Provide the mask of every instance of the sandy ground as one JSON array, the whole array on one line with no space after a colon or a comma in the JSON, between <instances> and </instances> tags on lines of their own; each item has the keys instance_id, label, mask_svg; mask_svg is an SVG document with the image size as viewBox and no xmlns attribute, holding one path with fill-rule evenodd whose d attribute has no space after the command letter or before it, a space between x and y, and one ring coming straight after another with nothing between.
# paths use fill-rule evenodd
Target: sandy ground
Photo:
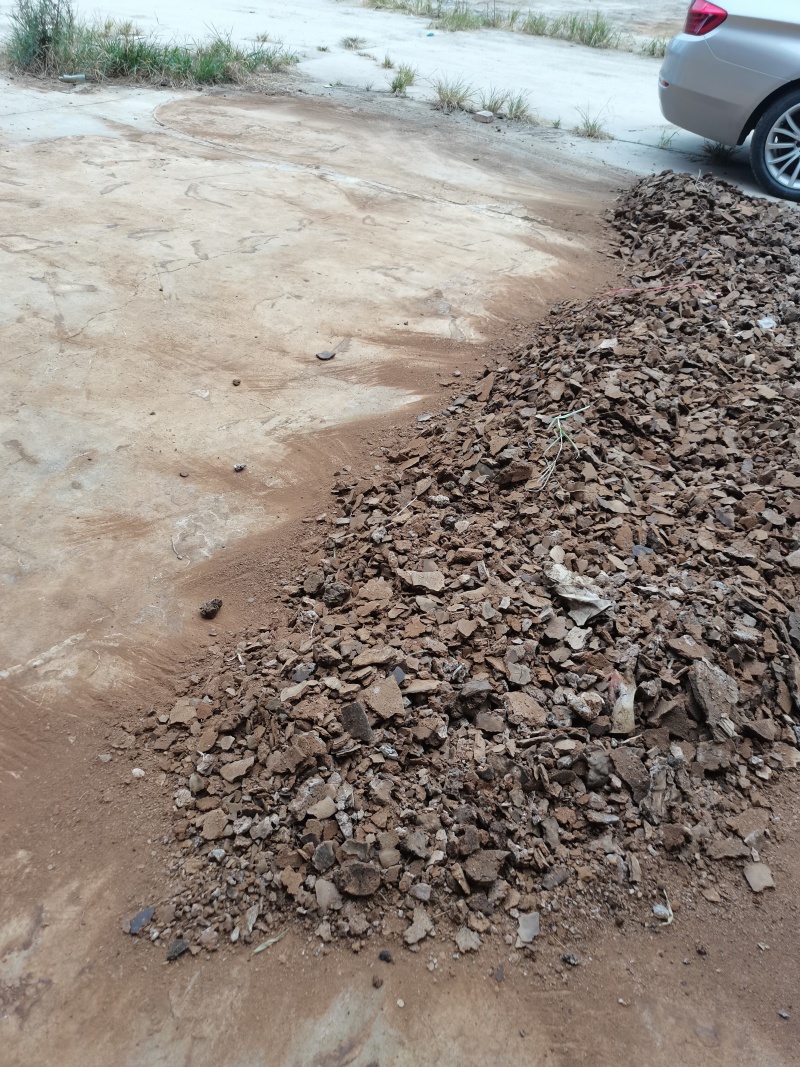
<instances>
[{"instance_id":1,"label":"sandy ground","mask_svg":"<svg viewBox=\"0 0 800 1067\"><path fill-rule=\"evenodd\" d=\"M614 1064L632 1062L789 1067L797 1041L798 952L786 905L798 877L796 796L780 798L786 830L775 863L779 894L683 913L668 931L599 929L589 941L560 928L531 964L511 965L503 953L455 962L444 944L429 957L402 953L374 990L375 957L323 952L295 935L253 960L239 954L164 965L153 951L120 933L120 920L153 899L163 881L167 803L158 781L133 781L124 754L103 764L108 726L167 691L180 656L193 657L218 632L194 614L207 595L224 596L227 629L266 618L273 592L303 547L304 518L325 511L330 472L346 463L368 470L395 426L451 394L454 370L470 375L553 300L614 284L604 247L603 210L630 169L661 169L669 155L634 143L588 149L563 131L486 127L380 94L324 85L378 67L335 44L368 19L378 48L410 59L431 41L426 70L478 69L488 79L520 73L566 95L575 85L553 85L552 72L573 55L592 73L581 92L603 85L629 103L624 129L659 129L644 92L658 65L631 55L615 89L619 57L490 33L425 38L417 20L316 0L299 8L215 9L215 25L238 24L241 35L269 30L308 52L300 71L311 91L286 98L105 88L58 92L23 81L3 81L0 108L1 271L5 340L0 361L0 493L7 502L0 523L5 625L0 636L0 855L0 1060L8 1065L327 1067ZM210 16L202 7L172 5L165 32L205 33ZM581 952L581 967L569 972L559 960L564 948ZM643 19L667 17L664 5L635 5ZM313 354L333 346L336 360L320 364Z\"/></svg>"}]
</instances>

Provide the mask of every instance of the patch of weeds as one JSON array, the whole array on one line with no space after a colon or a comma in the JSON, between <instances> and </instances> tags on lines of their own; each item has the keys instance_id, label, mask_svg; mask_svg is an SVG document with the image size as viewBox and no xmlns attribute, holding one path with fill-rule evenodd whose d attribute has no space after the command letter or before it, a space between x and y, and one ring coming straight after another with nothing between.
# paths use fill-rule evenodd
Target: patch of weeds
<instances>
[{"instance_id":1,"label":"patch of weeds","mask_svg":"<svg viewBox=\"0 0 800 1067\"><path fill-rule=\"evenodd\" d=\"M677 134L677 131L668 132L665 128L661 133L658 141L656 147L663 150L667 150L671 148L673 140Z\"/></svg>"},{"instance_id":2,"label":"patch of weeds","mask_svg":"<svg viewBox=\"0 0 800 1067\"><path fill-rule=\"evenodd\" d=\"M519 8L514 8L507 12L504 28L512 31L516 30L518 22L522 15L522 10Z\"/></svg>"},{"instance_id":3,"label":"patch of weeds","mask_svg":"<svg viewBox=\"0 0 800 1067\"><path fill-rule=\"evenodd\" d=\"M471 10L467 0L455 0L453 6L442 13L432 24L439 29L449 32L458 32L479 29L485 25L484 16Z\"/></svg>"},{"instance_id":4,"label":"patch of weeds","mask_svg":"<svg viewBox=\"0 0 800 1067\"><path fill-rule=\"evenodd\" d=\"M367 92L371 92L373 88L373 83L371 82L367 82L363 87L364 91Z\"/></svg>"},{"instance_id":5,"label":"patch of weeds","mask_svg":"<svg viewBox=\"0 0 800 1067\"><path fill-rule=\"evenodd\" d=\"M665 38L654 38L642 45L640 50L643 55L655 58L663 58L666 54L669 41Z\"/></svg>"},{"instance_id":6,"label":"patch of weeds","mask_svg":"<svg viewBox=\"0 0 800 1067\"><path fill-rule=\"evenodd\" d=\"M325 45L326 46L316 46L316 50L320 52L329 52L330 50L329 46Z\"/></svg>"},{"instance_id":7,"label":"patch of weeds","mask_svg":"<svg viewBox=\"0 0 800 1067\"><path fill-rule=\"evenodd\" d=\"M376 57L372 54L364 51L360 51L356 54L360 57L372 60L377 61Z\"/></svg>"},{"instance_id":8,"label":"patch of weeds","mask_svg":"<svg viewBox=\"0 0 800 1067\"><path fill-rule=\"evenodd\" d=\"M523 33L538 36L546 36L573 42L596 48L617 48L621 46L622 35L602 13L598 12L591 16L574 13L552 17L542 13L530 11L516 28Z\"/></svg>"},{"instance_id":9,"label":"patch of weeds","mask_svg":"<svg viewBox=\"0 0 800 1067\"><path fill-rule=\"evenodd\" d=\"M736 146L727 145L722 143L705 140L703 144L703 153L709 161L719 164L724 164L730 161L736 150Z\"/></svg>"},{"instance_id":10,"label":"patch of weeds","mask_svg":"<svg viewBox=\"0 0 800 1067\"><path fill-rule=\"evenodd\" d=\"M343 38L342 37L340 44L346 50L357 51L364 48L367 42L365 38L354 36L348 36Z\"/></svg>"},{"instance_id":11,"label":"patch of weeds","mask_svg":"<svg viewBox=\"0 0 800 1067\"><path fill-rule=\"evenodd\" d=\"M515 94L509 94L505 108L505 112L506 118L510 121L532 123L536 121L530 107L528 94L524 92L520 92Z\"/></svg>"},{"instance_id":12,"label":"patch of weeds","mask_svg":"<svg viewBox=\"0 0 800 1067\"><path fill-rule=\"evenodd\" d=\"M445 0L365 0L365 6L371 9L397 11L422 17L437 18L441 15Z\"/></svg>"},{"instance_id":13,"label":"patch of weeds","mask_svg":"<svg viewBox=\"0 0 800 1067\"><path fill-rule=\"evenodd\" d=\"M597 12L592 16L570 14L554 18L548 30L548 35L554 37L578 43L595 48L616 48L620 45L621 34L602 13Z\"/></svg>"},{"instance_id":14,"label":"patch of weeds","mask_svg":"<svg viewBox=\"0 0 800 1067\"><path fill-rule=\"evenodd\" d=\"M472 99L473 87L462 78L449 79L441 78L433 82L433 87L436 94L436 100L434 107L447 113L451 113L458 110L466 110Z\"/></svg>"},{"instance_id":15,"label":"patch of weeds","mask_svg":"<svg viewBox=\"0 0 800 1067\"><path fill-rule=\"evenodd\" d=\"M519 31L526 34L537 36L547 36L551 19L545 14L529 11L519 26Z\"/></svg>"},{"instance_id":16,"label":"patch of weeds","mask_svg":"<svg viewBox=\"0 0 800 1067\"><path fill-rule=\"evenodd\" d=\"M272 39L268 33L261 33L256 35L252 39L257 43L270 43Z\"/></svg>"},{"instance_id":17,"label":"patch of weeds","mask_svg":"<svg viewBox=\"0 0 800 1067\"><path fill-rule=\"evenodd\" d=\"M481 92L478 98L478 110L490 111L495 114L502 113L510 94L491 86L485 91Z\"/></svg>"},{"instance_id":18,"label":"patch of weeds","mask_svg":"<svg viewBox=\"0 0 800 1067\"><path fill-rule=\"evenodd\" d=\"M89 80L124 78L174 85L196 85L240 82L258 70L281 71L297 62L299 57L278 43L246 50L234 45L228 36L217 35L207 42L197 43L164 42L151 35L143 35L129 22L113 21L86 23L77 20L69 0L17 0L10 14L11 28L6 44L8 58L15 69L39 75L84 74Z\"/></svg>"},{"instance_id":19,"label":"patch of weeds","mask_svg":"<svg viewBox=\"0 0 800 1067\"><path fill-rule=\"evenodd\" d=\"M416 69L406 64L401 64L398 68L390 83L390 88L394 95L401 96L406 95L406 91L415 81L417 73Z\"/></svg>"},{"instance_id":20,"label":"patch of weeds","mask_svg":"<svg viewBox=\"0 0 800 1067\"><path fill-rule=\"evenodd\" d=\"M610 136L603 126L600 113L592 114L588 106L584 109L580 108L576 109L581 120L573 129L573 133L584 138L594 140L609 140Z\"/></svg>"},{"instance_id":21,"label":"patch of weeds","mask_svg":"<svg viewBox=\"0 0 800 1067\"><path fill-rule=\"evenodd\" d=\"M562 125L562 119L559 117L552 121L552 127L555 129L560 129Z\"/></svg>"},{"instance_id":22,"label":"patch of weeds","mask_svg":"<svg viewBox=\"0 0 800 1067\"><path fill-rule=\"evenodd\" d=\"M394 69L394 63L390 56L386 54L381 65L385 69Z\"/></svg>"}]
</instances>

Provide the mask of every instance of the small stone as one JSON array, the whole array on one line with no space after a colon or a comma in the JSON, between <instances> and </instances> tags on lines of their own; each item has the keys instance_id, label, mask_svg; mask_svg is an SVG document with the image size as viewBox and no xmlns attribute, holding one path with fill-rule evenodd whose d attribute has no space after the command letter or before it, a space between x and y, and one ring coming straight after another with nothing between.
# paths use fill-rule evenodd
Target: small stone
<instances>
[{"instance_id":1,"label":"small stone","mask_svg":"<svg viewBox=\"0 0 800 1067\"><path fill-rule=\"evenodd\" d=\"M142 769L137 767L132 769L131 773L133 777L137 779L141 779L145 777L145 771Z\"/></svg>"},{"instance_id":2,"label":"small stone","mask_svg":"<svg viewBox=\"0 0 800 1067\"><path fill-rule=\"evenodd\" d=\"M382 962L391 964L393 963L393 959L391 951L387 949L379 951L378 959Z\"/></svg>"},{"instance_id":3,"label":"small stone","mask_svg":"<svg viewBox=\"0 0 800 1067\"><path fill-rule=\"evenodd\" d=\"M569 872L567 868L563 866L559 866L553 868L546 873L542 880L542 888L548 891L550 891L565 883L569 880Z\"/></svg>"},{"instance_id":4,"label":"small stone","mask_svg":"<svg viewBox=\"0 0 800 1067\"><path fill-rule=\"evenodd\" d=\"M360 897L371 896L380 888L381 878L379 870L371 864L358 861L352 861L340 868L340 885L343 892L351 896Z\"/></svg>"},{"instance_id":5,"label":"small stone","mask_svg":"<svg viewBox=\"0 0 800 1067\"><path fill-rule=\"evenodd\" d=\"M219 807L213 809L205 815L202 824L201 834L204 839L210 841L216 840L222 836L229 820L227 812L223 808Z\"/></svg>"},{"instance_id":6,"label":"small stone","mask_svg":"<svg viewBox=\"0 0 800 1067\"><path fill-rule=\"evenodd\" d=\"M325 943L329 943L332 939L332 931L330 923L327 920L319 924L314 933Z\"/></svg>"},{"instance_id":7,"label":"small stone","mask_svg":"<svg viewBox=\"0 0 800 1067\"><path fill-rule=\"evenodd\" d=\"M333 351L322 351L316 354L316 358L321 361L329 361L335 358L336 353Z\"/></svg>"},{"instance_id":8,"label":"small stone","mask_svg":"<svg viewBox=\"0 0 800 1067\"><path fill-rule=\"evenodd\" d=\"M230 783L244 776L247 772L255 763L255 758L251 756L223 765L220 771L221 777Z\"/></svg>"},{"instance_id":9,"label":"small stone","mask_svg":"<svg viewBox=\"0 0 800 1067\"><path fill-rule=\"evenodd\" d=\"M374 975L372 979L372 984L375 989L380 989L383 984L383 980L379 975Z\"/></svg>"},{"instance_id":10,"label":"small stone","mask_svg":"<svg viewBox=\"0 0 800 1067\"><path fill-rule=\"evenodd\" d=\"M340 908L342 901L339 892L333 882L322 878L317 878L314 887L317 905L320 912L324 913L330 910Z\"/></svg>"},{"instance_id":11,"label":"small stone","mask_svg":"<svg viewBox=\"0 0 800 1067\"><path fill-rule=\"evenodd\" d=\"M155 907L150 906L140 910L131 920L126 920L123 924L123 931L132 935L136 935L149 924L155 913Z\"/></svg>"},{"instance_id":12,"label":"small stone","mask_svg":"<svg viewBox=\"0 0 800 1067\"><path fill-rule=\"evenodd\" d=\"M324 841L317 846L312 857L312 863L316 871L323 874L335 865L335 853L333 844L329 841Z\"/></svg>"},{"instance_id":13,"label":"small stone","mask_svg":"<svg viewBox=\"0 0 800 1067\"><path fill-rule=\"evenodd\" d=\"M205 619L213 619L222 607L222 600L218 598L214 598L202 604L199 610L200 615Z\"/></svg>"},{"instance_id":14,"label":"small stone","mask_svg":"<svg viewBox=\"0 0 800 1067\"><path fill-rule=\"evenodd\" d=\"M350 597L351 588L348 584L340 582L332 582L323 589L322 596L323 603L330 608L341 606Z\"/></svg>"},{"instance_id":15,"label":"small stone","mask_svg":"<svg viewBox=\"0 0 800 1067\"><path fill-rule=\"evenodd\" d=\"M364 706L360 701L355 701L342 707L342 724L345 730L354 738L366 744L372 744L374 737L373 732L370 726Z\"/></svg>"},{"instance_id":16,"label":"small stone","mask_svg":"<svg viewBox=\"0 0 800 1067\"><path fill-rule=\"evenodd\" d=\"M429 571L415 571L398 569L397 573L402 582L413 590L425 592L439 593L445 588L445 575L437 569Z\"/></svg>"},{"instance_id":17,"label":"small stone","mask_svg":"<svg viewBox=\"0 0 800 1067\"><path fill-rule=\"evenodd\" d=\"M463 954L476 951L480 948L482 943L479 934L465 926L461 926L454 936L454 940L460 953Z\"/></svg>"},{"instance_id":18,"label":"small stone","mask_svg":"<svg viewBox=\"0 0 800 1067\"><path fill-rule=\"evenodd\" d=\"M190 947L189 942L182 938L175 938L168 947L166 959L169 963L177 959L189 950Z\"/></svg>"},{"instance_id":19,"label":"small stone","mask_svg":"<svg viewBox=\"0 0 800 1067\"><path fill-rule=\"evenodd\" d=\"M475 726L484 733L493 734L499 734L503 732L505 728L505 723L501 715L493 712L483 711L477 714L475 721Z\"/></svg>"},{"instance_id":20,"label":"small stone","mask_svg":"<svg viewBox=\"0 0 800 1067\"><path fill-rule=\"evenodd\" d=\"M389 675L381 681L374 684L364 691L363 698L372 711L381 719L385 721L396 717L403 716L405 711L402 694L397 682L393 676Z\"/></svg>"},{"instance_id":21,"label":"small stone","mask_svg":"<svg viewBox=\"0 0 800 1067\"><path fill-rule=\"evenodd\" d=\"M473 119L474 121L482 123L489 123L493 122L495 117L493 112L486 110L474 112Z\"/></svg>"},{"instance_id":22,"label":"small stone","mask_svg":"<svg viewBox=\"0 0 800 1067\"><path fill-rule=\"evenodd\" d=\"M198 939L198 944L208 951L216 951L219 945L219 935L218 931L208 926L201 934Z\"/></svg>"},{"instance_id":23,"label":"small stone","mask_svg":"<svg viewBox=\"0 0 800 1067\"><path fill-rule=\"evenodd\" d=\"M469 881L480 887L490 887L499 877L500 870L509 854L507 851L491 849L477 851L468 857L463 866L464 871Z\"/></svg>"},{"instance_id":24,"label":"small stone","mask_svg":"<svg viewBox=\"0 0 800 1067\"><path fill-rule=\"evenodd\" d=\"M404 932L404 939L407 944L412 945L417 943L433 932L434 926L425 909L421 906L414 909L412 925Z\"/></svg>"},{"instance_id":25,"label":"small stone","mask_svg":"<svg viewBox=\"0 0 800 1067\"><path fill-rule=\"evenodd\" d=\"M766 864L758 862L745 865L743 872L746 879L751 889L755 893L760 893L768 888L775 888L775 885L771 870Z\"/></svg>"},{"instance_id":26,"label":"small stone","mask_svg":"<svg viewBox=\"0 0 800 1067\"><path fill-rule=\"evenodd\" d=\"M411 887L409 894L412 897L426 903L430 901L432 893L431 886L425 883L418 883Z\"/></svg>"},{"instance_id":27,"label":"small stone","mask_svg":"<svg viewBox=\"0 0 800 1067\"><path fill-rule=\"evenodd\" d=\"M323 821L334 816L337 810L336 802L330 797L326 796L316 803L310 806L307 813L313 818Z\"/></svg>"},{"instance_id":28,"label":"small stone","mask_svg":"<svg viewBox=\"0 0 800 1067\"><path fill-rule=\"evenodd\" d=\"M518 920L517 947L521 947L521 945L530 944L540 934L540 917L538 912L532 912L528 913L520 913Z\"/></svg>"}]
</instances>

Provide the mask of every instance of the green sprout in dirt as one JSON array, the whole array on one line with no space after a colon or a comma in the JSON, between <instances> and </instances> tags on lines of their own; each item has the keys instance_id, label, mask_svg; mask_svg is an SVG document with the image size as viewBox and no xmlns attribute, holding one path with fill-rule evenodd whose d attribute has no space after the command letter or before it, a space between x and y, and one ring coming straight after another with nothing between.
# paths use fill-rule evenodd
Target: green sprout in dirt
<instances>
[{"instance_id":1,"label":"green sprout in dirt","mask_svg":"<svg viewBox=\"0 0 800 1067\"><path fill-rule=\"evenodd\" d=\"M545 488L551 479L556 469L565 446L565 444L571 446L576 456L580 454L580 450L565 425L567 420L581 414L587 410L590 405L586 405L580 409L554 416L550 421L546 430L553 433L553 439L543 453L542 458L546 460L545 467L540 476L538 488L541 492Z\"/></svg>"},{"instance_id":2,"label":"green sprout in dirt","mask_svg":"<svg viewBox=\"0 0 800 1067\"><path fill-rule=\"evenodd\" d=\"M390 56L386 54L381 65L385 69L394 69L394 63Z\"/></svg>"}]
</instances>

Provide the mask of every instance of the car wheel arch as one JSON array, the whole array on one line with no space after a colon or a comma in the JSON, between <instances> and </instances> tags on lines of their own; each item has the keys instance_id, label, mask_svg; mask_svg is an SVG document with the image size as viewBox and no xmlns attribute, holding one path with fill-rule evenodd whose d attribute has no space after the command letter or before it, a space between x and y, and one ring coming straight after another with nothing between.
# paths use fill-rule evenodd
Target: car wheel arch
<instances>
[{"instance_id":1,"label":"car wheel arch","mask_svg":"<svg viewBox=\"0 0 800 1067\"><path fill-rule=\"evenodd\" d=\"M755 129L762 115L778 100L784 95L800 88L800 77L785 83L771 93L755 108L744 127L737 143L738 145L742 145L746 139Z\"/></svg>"}]
</instances>

